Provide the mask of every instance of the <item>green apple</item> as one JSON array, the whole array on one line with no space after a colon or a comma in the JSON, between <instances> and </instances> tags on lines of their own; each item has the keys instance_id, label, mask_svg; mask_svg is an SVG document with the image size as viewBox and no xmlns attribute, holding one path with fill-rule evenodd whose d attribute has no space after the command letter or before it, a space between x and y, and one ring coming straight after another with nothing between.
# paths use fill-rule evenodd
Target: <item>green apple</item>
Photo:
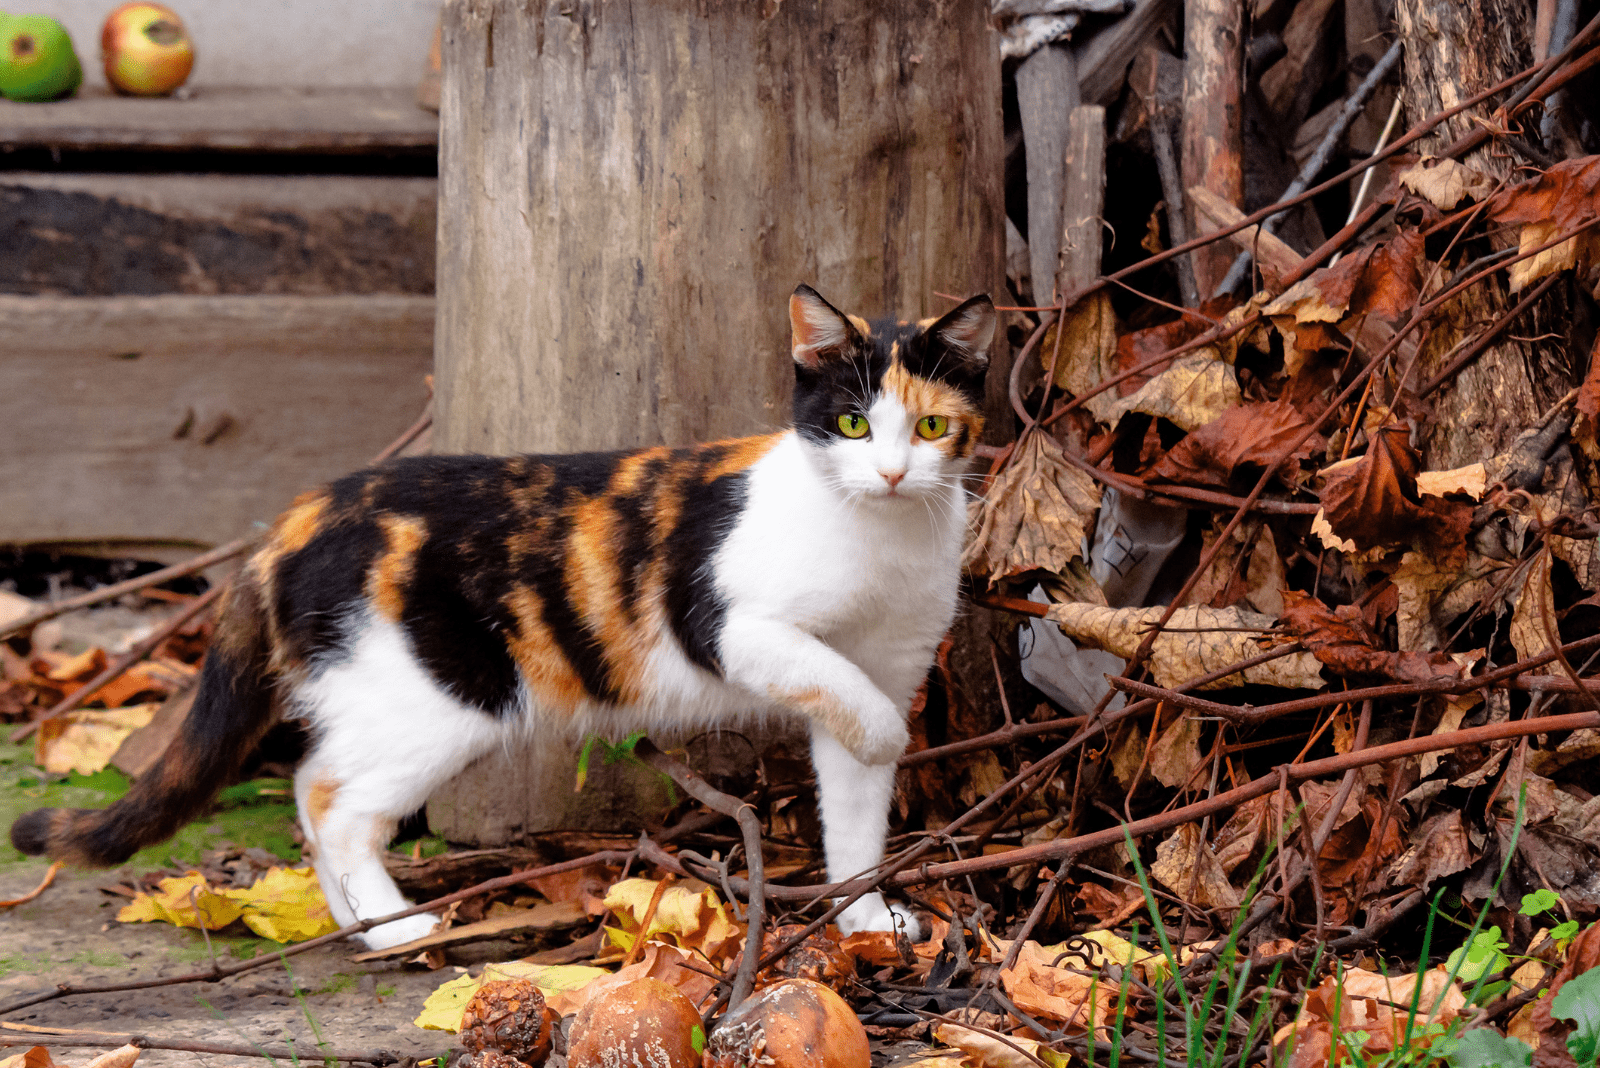
<instances>
[{"instance_id":1,"label":"green apple","mask_svg":"<svg viewBox=\"0 0 1600 1068\"><path fill-rule=\"evenodd\" d=\"M82 83L82 68L68 33L57 20L43 15L17 15L0 19L0 94L17 101L48 101L71 95Z\"/></svg>"}]
</instances>

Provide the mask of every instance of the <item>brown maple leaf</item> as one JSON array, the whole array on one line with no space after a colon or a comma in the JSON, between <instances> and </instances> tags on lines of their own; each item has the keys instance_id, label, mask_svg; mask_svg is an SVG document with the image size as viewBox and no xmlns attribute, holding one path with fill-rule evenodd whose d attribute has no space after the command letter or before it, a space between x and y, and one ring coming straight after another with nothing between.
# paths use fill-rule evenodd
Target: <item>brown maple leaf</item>
<instances>
[{"instance_id":1,"label":"brown maple leaf","mask_svg":"<svg viewBox=\"0 0 1600 1068\"><path fill-rule=\"evenodd\" d=\"M1240 467L1263 468L1277 463L1280 477L1290 482L1297 462L1308 458L1323 447L1321 435L1313 435L1285 456L1285 451L1308 428L1309 420L1287 398L1233 408L1179 440L1150 470L1150 480L1228 488Z\"/></svg>"},{"instance_id":2,"label":"brown maple leaf","mask_svg":"<svg viewBox=\"0 0 1600 1068\"><path fill-rule=\"evenodd\" d=\"M1329 306L1346 308L1349 316L1370 314L1389 321L1398 321L1409 315L1417 303L1421 280L1420 269L1426 263L1422 237L1414 231L1402 230L1391 240L1363 247L1347 256L1334 266L1319 270L1310 277Z\"/></svg>"},{"instance_id":3,"label":"brown maple leaf","mask_svg":"<svg viewBox=\"0 0 1600 1068\"><path fill-rule=\"evenodd\" d=\"M1422 682L1442 678L1459 679L1466 670L1443 652L1392 652L1379 649L1379 637L1367 627L1357 607L1345 605L1331 610L1318 599L1292 590L1283 593L1285 608L1280 620L1320 662L1341 676L1372 677L1408 682Z\"/></svg>"},{"instance_id":4,"label":"brown maple leaf","mask_svg":"<svg viewBox=\"0 0 1600 1068\"><path fill-rule=\"evenodd\" d=\"M1470 525L1473 505L1430 495L1423 497L1416 488L1421 459L1409 443L1409 429L1403 425L1391 425L1374 433L1367 451L1357 462L1328 471L1320 498L1325 515L1334 533L1364 550L1380 545L1398 545L1424 539L1435 553L1452 551L1463 545Z\"/></svg>"}]
</instances>

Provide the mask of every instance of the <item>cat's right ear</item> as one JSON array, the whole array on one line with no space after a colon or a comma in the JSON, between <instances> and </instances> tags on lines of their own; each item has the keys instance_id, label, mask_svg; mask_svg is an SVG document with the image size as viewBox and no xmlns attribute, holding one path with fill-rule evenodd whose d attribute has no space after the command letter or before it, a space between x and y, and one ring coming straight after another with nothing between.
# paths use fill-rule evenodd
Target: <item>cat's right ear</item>
<instances>
[{"instance_id":1,"label":"cat's right ear","mask_svg":"<svg viewBox=\"0 0 1600 1068\"><path fill-rule=\"evenodd\" d=\"M796 363L808 369L815 369L830 361L847 358L855 354L862 340L861 335L849 318L831 305L809 286L801 283L790 297L790 312L792 335L792 354Z\"/></svg>"}]
</instances>

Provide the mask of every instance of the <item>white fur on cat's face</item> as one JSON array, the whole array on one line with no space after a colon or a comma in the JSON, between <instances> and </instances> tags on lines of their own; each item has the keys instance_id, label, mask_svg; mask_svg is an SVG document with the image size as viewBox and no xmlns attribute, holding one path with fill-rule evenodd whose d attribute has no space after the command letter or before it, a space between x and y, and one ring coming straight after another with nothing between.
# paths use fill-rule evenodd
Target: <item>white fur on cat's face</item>
<instances>
[{"instance_id":1,"label":"white fur on cat's face","mask_svg":"<svg viewBox=\"0 0 1600 1068\"><path fill-rule=\"evenodd\" d=\"M835 437L823 446L808 441L808 451L830 484L851 500L880 502L887 506L916 507L929 498L944 501L959 483L968 462L964 457L952 456L939 440L926 440L917 435L916 423L925 415L937 412L910 412L898 398L886 392L878 395L864 414L868 422L868 433L861 438Z\"/></svg>"}]
</instances>

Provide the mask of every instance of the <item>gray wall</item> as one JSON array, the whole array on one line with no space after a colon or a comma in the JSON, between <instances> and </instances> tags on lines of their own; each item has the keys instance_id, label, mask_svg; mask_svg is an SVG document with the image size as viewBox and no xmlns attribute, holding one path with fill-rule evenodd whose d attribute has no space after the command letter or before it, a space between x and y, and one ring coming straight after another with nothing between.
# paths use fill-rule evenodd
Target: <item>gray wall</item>
<instances>
[{"instance_id":1,"label":"gray wall","mask_svg":"<svg viewBox=\"0 0 1600 1068\"><path fill-rule=\"evenodd\" d=\"M184 19L196 47L196 63L189 86L414 86L421 77L440 0L163 0ZM14 14L47 14L60 20L68 29L85 70L85 87L106 87L99 51L100 30L106 16L120 4L120 0L10 0L4 8Z\"/></svg>"}]
</instances>

